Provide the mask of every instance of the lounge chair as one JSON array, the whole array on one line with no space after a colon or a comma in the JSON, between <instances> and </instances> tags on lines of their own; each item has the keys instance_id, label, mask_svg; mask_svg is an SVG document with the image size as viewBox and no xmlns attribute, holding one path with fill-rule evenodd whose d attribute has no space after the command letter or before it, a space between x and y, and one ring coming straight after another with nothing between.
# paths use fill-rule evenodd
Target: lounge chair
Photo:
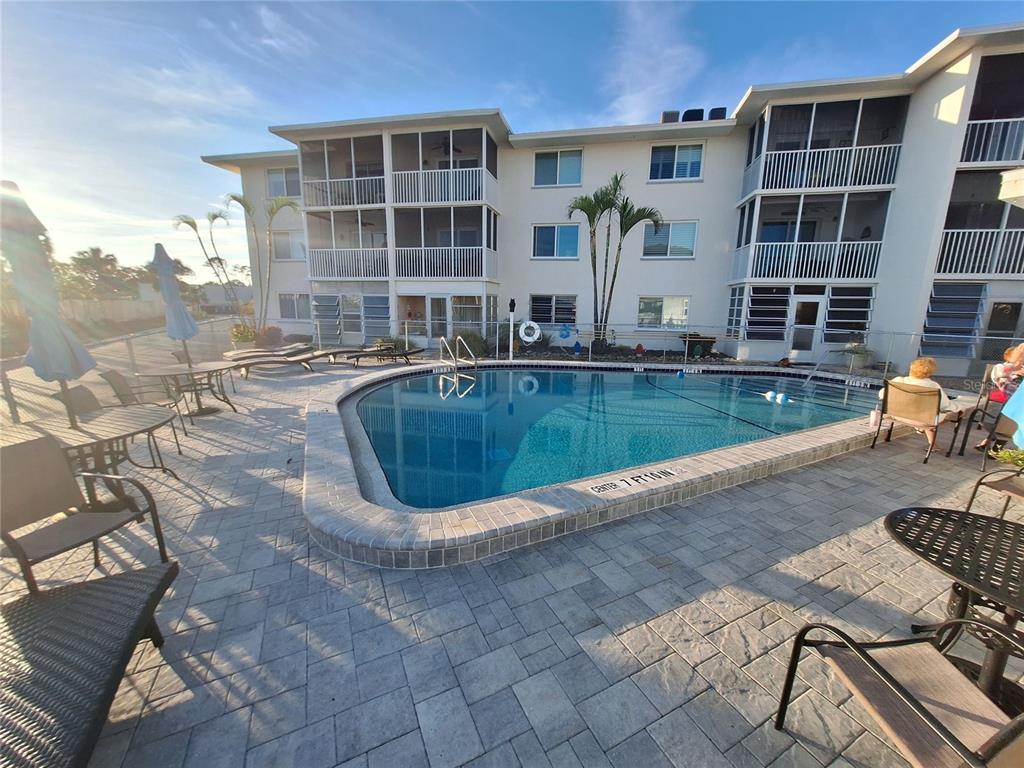
<instances>
[{"instance_id":1,"label":"lounge chair","mask_svg":"<svg viewBox=\"0 0 1024 768\"><path fill-rule=\"evenodd\" d=\"M238 350L231 350L223 353L223 357L227 360L235 361L244 359L248 357L255 357L280 356L294 355L314 350L314 345L306 343L295 343L272 349L264 349L258 348Z\"/></svg>"},{"instance_id":2,"label":"lounge chair","mask_svg":"<svg viewBox=\"0 0 1024 768\"><path fill-rule=\"evenodd\" d=\"M950 646L945 637L971 624L1024 655L1024 635L994 623L971 618L944 621L930 637L859 644L838 628L822 624L807 624L796 636L774 726L782 731L798 664L805 646L814 647L912 765L921 768L1007 768L1024 765L1024 715L1011 720L943 654ZM826 633L828 639L806 640L810 632Z\"/></svg>"},{"instance_id":3,"label":"lounge chair","mask_svg":"<svg viewBox=\"0 0 1024 768\"><path fill-rule=\"evenodd\" d=\"M178 416L184 433L188 435L180 405L183 398L182 392L175 390L169 391L162 382L150 379L150 383L141 383L133 384L126 376L115 370L107 370L99 374L110 385L121 405L132 405L151 404L174 409ZM190 414L190 424L194 422Z\"/></svg>"},{"instance_id":4,"label":"lounge chair","mask_svg":"<svg viewBox=\"0 0 1024 768\"><path fill-rule=\"evenodd\" d=\"M359 361L366 358L375 358L380 362L390 360L396 363L398 359L403 359L407 365L411 365L411 357L426 352L423 348L414 347L403 350L393 347L387 347L377 349L363 350L346 356L347 360L352 361L354 367L358 367Z\"/></svg>"},{"instance_id":5,"label":"lounge chair","mask_svg":"<svg viewBox=\"0 0 1024 768\"><path fill-rule=\"evenodd\" d=\"M241 373L242 377L247 379L251 368L281 365L299 365L311 372L314 371L311 363L323 358L329 358L331 364L336 364L338 356L355 351L351 348L328 348L292 355L273 355L254 358L248 358L236 361L236 366Z\"/></svg>"},{"instance_id":6,"label":"lounge chair","mask_svg":"<svg viewBox=\"0 0 1024 768\"><path fill-rule=\"evenodd\" d=\"M939 426L944 422L945 414L941 410L942 395L939 389L886 381L884 384L881 415L871 446L875 448L884 420L889 419L889 428L884 442L890 442L894 427L897 422L921 430L935 429L935 441L930 443L923 462L927 464L938 437ZM953 419L954 431L946 456L951 455L961 424L960 413Z\"/></svg>"},{"instance_id":7,"label":"lounge chair","mask_svg":"<svg viewBox=\"0 0 1024 768\"><path fill-rule=\"evenodd\" d=\"M139 641L148 637L158 649L164 642L154 617L156 606L178 573L177 563L167 563L26 595L0 607L0 766L85 767L105 726L112 703Z\"/></svg>"},{"instance_id":8,"label":"lounge chair","mask_svg":"<svg viewBox=\"0 0 1024 768\"><path fill-rule=\"evenodd\" d=\"M18 562L29 590L35 592L38 588L32 572L33 565L85 544L92 544L95 567L99 565L99 539L117 529L148 515L151 519L161 561L167 563L168 559L154 499L143 485L131 478L93 473L77 475L93 485L100 479L114 495L112 499L88 503L59 443L50 435L40 437L0 448L0 498L3 514L0 520L0 536ZM143 499L144 507L124 489L125 484L135 489ZM39 527L40 523L57 515L61 516L50 524ZM19 536L14 533L27 526L37 526Z\"/></svg>"}]
</instances>

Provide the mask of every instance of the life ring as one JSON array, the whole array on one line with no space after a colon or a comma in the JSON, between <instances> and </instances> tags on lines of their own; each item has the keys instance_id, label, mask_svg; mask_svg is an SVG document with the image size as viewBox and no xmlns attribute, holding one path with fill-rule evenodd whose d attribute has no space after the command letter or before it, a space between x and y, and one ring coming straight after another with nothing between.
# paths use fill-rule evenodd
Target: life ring
<instances>
[{"instance_id":1,"label":"life ring","mask_svg":"<svg viewBox=\"0 0 1024 768\"><path fill-rule=\"evenodd\" d=\"M539 382L534 376L528 374L519 380L518 385L519 392L523 395L528 397L536 394L539 390Z\"/></svg>"},{"instance_id":2,"label":"life ring","mask_svg":"<svg viewBox=\"0 0 1024 768\"><path fill-rule=\"evenodd\" d=\"M524 321L519 328L519 336L522 341L527 344L532 344L540 338L542 332L539 325L533 321Z\"/></svg>"}]
</instances>

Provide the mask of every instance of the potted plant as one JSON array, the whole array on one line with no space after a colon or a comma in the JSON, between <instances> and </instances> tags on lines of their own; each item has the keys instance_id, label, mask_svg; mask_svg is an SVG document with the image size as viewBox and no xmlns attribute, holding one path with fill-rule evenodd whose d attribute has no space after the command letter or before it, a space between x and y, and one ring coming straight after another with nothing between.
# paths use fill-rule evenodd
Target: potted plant
<instances>
[{"instance_id":1,"label":"potted plant","mask_svg":"<svg viewBox=\"0 0 1024 768\"><path fill-rule=\"evenodd\" d=\"M256 334L254 329L249 325L242 323L237 323L231 328L230 335L233 348L237 350L251 349L255 346Z\"/></svg>"},{"instance_id":2,"label":"potted plant","mask_svg":"<svg viewBox=\"0 0 1024 768\"><path fill-rule=\"evenodd\" d=\"M1003 449L996 451L990 455L998 461L1019 468L1024 468L1024 449Z\"/></svg>"},{"instance_id":3,"label":"potted plant","mask_svg":"<svg viewBox=\"0 0 1024 768\"><path fill-rule=\"evenodd\" d=\"M874 364L875 354L861 342L850 342L844 346L843 352L851 357L851 368L858 369L870 368Z\"/></svg>"}]
</instances>

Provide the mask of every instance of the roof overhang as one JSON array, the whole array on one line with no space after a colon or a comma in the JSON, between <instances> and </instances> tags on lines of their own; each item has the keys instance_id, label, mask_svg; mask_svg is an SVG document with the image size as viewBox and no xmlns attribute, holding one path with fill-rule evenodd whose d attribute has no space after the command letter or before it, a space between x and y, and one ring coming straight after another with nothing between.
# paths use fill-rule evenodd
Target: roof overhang
<instances>
[{"instance_id":1,"label":"roof overhang","mask_svg":"<svg viewBox=\"0 0 1024 768\"><path fill-rule=\"evenodd\" d=\"M276 126L270 126L270 132L292 141L324 139L344 135L356 135L360 133L376 133L384 129L393 130L410 129L449 128L463 124L485 125L497 143L505 143L511 131L500 109L488 108L412 114L327 122Z\"/></svg>"},{"instance_id":2,"label":"roof overhang","mask_svg":"<svg viewBox=\"0 0 1024 768\"><path fill-rule=\"evenodd\" d=\"M660 123L589 128L513 134L509 138L510 144L516 148L576 146L584 144L606 143L626 141L654 141L721 136L730 133L736 125L736 121L731 119L684 122Z\"/></svg>"},{"instance_id":3,"label":"roof overhang","mask_svg":"<svg viewBox=\"0 0 1024 768\"><path fill-rule=\"evenodd\" d=\"M297 149L283 150L217 155L206 155L199 157L203 162L235 173L240 173L242 164L255 163L262 161L280 161L293 160L297 162L298 156Z\"/></svg>"},{"instance_id":4,"label":"roof overhang","mask_svg":"<svg viewBox=\"0 0 1024 768\"><path fill-rule=\"evenodd\" d=\"M1018 168L1013 170L1005 171L1001 174L1001 183L999 199L1008 202L1017 207L1024 208L1024 168Z\"/></svg>"},{"instance_id":5,"label":"roof overhang","mask_svg":"<svg viewBox=\"0 0 1024 768\"><path fill-rule=\"evenodd\" d=\"M783 102L847 96L868 97L907 94L911 92L924 81L948 67L979 44L992 47L1024 45L1024 23L1017 22L1008 24L956 30L916 61L904 73L871 77L808 81L769 85L756 85L749 87L732 114L739 124L748 124L756 120L768 102Z\"/></svg>"}]
</instances>

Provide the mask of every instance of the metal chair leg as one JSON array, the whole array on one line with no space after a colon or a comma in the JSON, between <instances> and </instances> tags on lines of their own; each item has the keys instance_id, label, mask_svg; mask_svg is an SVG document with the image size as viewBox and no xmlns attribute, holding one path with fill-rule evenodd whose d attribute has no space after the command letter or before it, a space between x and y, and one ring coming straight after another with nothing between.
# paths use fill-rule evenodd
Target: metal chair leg
<instances>
[{"instance_id":1,"label":"metal chair leg","mask_svg":"<svg viewBox=\"0 0 1024 768\"><path fill-rule=\"evenodd\" d=\"M172 429L172 433L173 437L176 447L178 455L183 455L178 437L176 428L173 420L169 422Z\"/></svg>"},{"instance_id":2,"label":"metal chair leg","mask_svg":"<svg viewBox=\"0 0 1024 768\"><path fill-rule=\"evenodd\" d=\"M1007 495L1002 509L999 516L1000 519L1003 519L1010 505L1011 501L1011 496Z\"/></svg>"},{"instance_id":3,"label":"metal chair leg","mask_svg":"<svg viewBox=\"0 0 1024 768\"><path fill-rule=\"evenodd\" d=\"M774 729L783 730L786 713L790 702L798 665L803 647L803 642L806 632L800 631L793 640L793 647L780 699L779 708L774 723Z\"/></svg>"},{"instance_id":4,"label":"metal chair leg","mask_svg":"<svg viewBox=\"0 0 1024 768\"><path fill-rule=\"evenodd\" d=\"M94 567L98 568L100 565L100 555L99 551L98 540L93 540L92 544L93 554Z\"/></svg>"}]
</instances>

